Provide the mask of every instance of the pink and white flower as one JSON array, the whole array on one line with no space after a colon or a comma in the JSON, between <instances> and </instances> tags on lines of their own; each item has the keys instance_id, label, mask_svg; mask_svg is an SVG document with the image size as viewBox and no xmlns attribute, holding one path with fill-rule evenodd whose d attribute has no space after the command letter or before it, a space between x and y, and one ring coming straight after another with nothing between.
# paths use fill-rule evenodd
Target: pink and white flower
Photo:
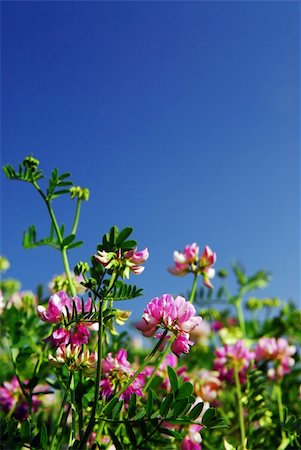
<instances>
[{"instance_id":1,"label":"pink and white flower","mask_svg":"<svg viewBox=\"0 0 301 450\"><path fill-rule=\"evenodd\" d=\"M193 345L193 342L189 340L189 335L200 323L202 319L200 316L196 316L196 311L194 307L190 302L186 301L183 297L179 296L174 299L170 294L165 294L160 297L156 297L150 301L145 310L141 320L136 324L136 328L141 331L145 337L150 337L154 336L158 328L162 328L165 330L171 331L176 337L171 347L172 351L178 356L182 353L188 353L191 345Z\"/></svg>"},{"instance_id":2,"label":"pink and white flower","mask_svg":"<svg viewBox=\"0 0 301 450\"><path fill-rule=\"evenodd\" d=\"M210 280L215 276L215 271L212 266L216 261L216 253L213 252L209 246L205 246L205 248L201 256L199 258L199 246L195 243L189 244L191 245L186 245L183 252L175 251L173 252L174 265L173 267L169 267L168 270L171 274L178 276L182 276L188 273L192 273L203 276L203 284L209 288L213 288L212 284Z\"/></svg>"},{"instance_id":3,"label":"pink and white flower","mask_svg":"<svg viewBox=\"0 0 301 450\"><path fill-rule=\"evenodd\" d=\"M246 383L246 373L249 366L251 362L255 356L254 352L244 345L243 341L240 339L233 345L225 345L216 349L215 352L214 369L219 372L219 378L229 382L233 382L234 378L234 369L238 370L238 373L241 383Z\"/></svg>"},{"instance_id":4,"label":"pink and white flower","mask_svg":"<svg viewBox=\"0 0 301 450\"><path fill-rule=\"evenodd\" d=\"M255 349L255 358L257 361L264 360L271 362L272 366L268 368L268 377L272 380L278 380L282 379L284 375L290 373L295 362L294 358L291 357L296 353L296 347L293 345L289 345L287 340L283 338L273 338L261 337L258 342Z\"/></svg>"}]
</instances>

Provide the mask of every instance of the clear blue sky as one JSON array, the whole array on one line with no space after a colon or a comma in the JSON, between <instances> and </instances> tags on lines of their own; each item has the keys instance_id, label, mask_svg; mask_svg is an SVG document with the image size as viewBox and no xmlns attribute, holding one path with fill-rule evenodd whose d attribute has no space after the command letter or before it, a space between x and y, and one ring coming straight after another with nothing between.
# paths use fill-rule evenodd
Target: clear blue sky
<instances>
[{"instance_id":1,"label":"clear blue sky","mask_svg":"<svg viewBox=\"0 0 301 450\"><path fill-rule=\"evenodd\" d=\"M86 245L71 254L71 265L89 258L103 234L114 224L120 227L133 226L140 248L149 246L150 256L144 274L131 280L145 289L145 296L131 304L137 317L153 296L184 291L190 287L191 278L175 278L165 270L172 262L172 251L195 241L202 247L207 244L218 253L216 268L228 267L233 259L241 260L249 274L261 268L271 271L273 276L270 288L262 293L300 302L300 246L299 83L300 2L283 1L227 2L2 2L2 164L16 164L31 152L48 172L54 167L71 172L75 183L90 188L90 201L84 205L78 235ZM40 238L48 231L48 213L31 187L2 178L2 252L12 263L7 275L21 279L24 289L34 289L39 282L47 283L53 275L62 271L59 255L52 249L23 250L21 244L23 229L35 222ZM70 222L68 203L58 202L58 212Z\"/></svg>"}]
</instances>

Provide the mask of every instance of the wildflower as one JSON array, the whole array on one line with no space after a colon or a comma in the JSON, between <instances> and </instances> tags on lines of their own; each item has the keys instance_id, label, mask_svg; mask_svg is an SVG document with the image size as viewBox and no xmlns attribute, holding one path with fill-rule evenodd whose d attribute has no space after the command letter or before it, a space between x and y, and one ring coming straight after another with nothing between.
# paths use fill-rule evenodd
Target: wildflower
<instances>
[{"instance_id":1,"label":"wildflower","mask_svg":"<svg viewBox=\"0 0 301 450\"><path fill-rule=\"evenodd\" d=\"M174 261L174 266L167 269L172 274L178 276L182 276L188 273L192 273L203 276L203 284L209 288L212 288L213 286L210 280L215 276L215 271L213 267L212 267L216 261L216 253L213 252L209 246L205 246L204 250L201 256L199 258L199 248L196 243L189 244L191 245L186 245L183 252L175 251L173 255Z\"/></svg>"},{"instance_id":2,"label":"wildflower","mask_svg":"<svg viewBox=\"0 0 301 450\"><path fill-rule=\"evenodd\" d=\"M294 358L291 357L296 351L296 347L293 345L289 345L287 340L283 338L277 338L279 339L263 337L259 339L259 340L255 349L255 358L257 361L264 360L270 361L273 365L268 369L268 377L272 380L277 380L282 379L284 375L290 373L295 362Z\"/></svg>"},{"instance_id":3,"label":"wildflower","mask_svg":"<svg viewBox=\"0 0 301 450\"><path fill-rule=\"evenodd\" d=\"M22 291L20 292L16 292L11 295L8 299L6 304L6 308L9 309L14 306L16 309L23 309L21 308L27 309L32 308L32 305L36 306L37 298L32 291Z\"/></svg>"},{"instance_id":4,"label":"wildflower","mask_svg":"<svg viewBox=\"0 0 301 450\"><path fill-rule=\"evenodd\" d=\"M120 249L116 252L107 252L103 250L102 251L98 250L97 254L94 255L94 259L108 270L112 269L117 271L123 278L129 278L130 271L131 272L137 275L141 274L144 270L144 267L141 265L148 259L149 255L148 249L146 248L138 252L136 247L132 250L124 252Z\"/></svg>"},{"instance_id":5,"label":"wildflower","mask_svg":"<svg viewBox=\"0 0 301 450\"><path fill-rule=\"evenodd\" d=\"M204 369L198 371L198 372L194 382L195 386L195 391L204 401L212 403L217 399L218 392L222 385L221 381L218 377L220 372Z\"/></svg>"},{"instance_id":6,"label":"wildflower","mask_svg":"<svg viewBox=\"0 0 301 450\"><path fill-rule=\"evenodd\" d=\"M84 317L84 313L88 313L92 311L92 301L90 297L85 303L78 297L69 298L65 291L61 291L50 297L47 308L41 305L37 306L37 312L41 320L58 325L59 325L45 341L50 343L54 346L58 346L62 344L68 345L66 344L80 345L88 343L91 329L96 329L97 324L93 324Z\"/></svg>"},{"instance_id":7,"label":"wildflower","mask_svg":"<svg viewBox=\"0 0 301 450\"><path fill-rule=\"evenodd\" d=\"M191 345L193 345L193 342L189 340L190 334L200 323L202 319L200 316L195 316L196 312L194 307L190 302L186 301L183 297L179 296L174 299L170 294L163 294L160 298L156 297L150 301L145 310L141 320L136 324L136 328L140 330L145 337L150 337L154 336L158 328L162 328L167 331L171 331L176 337L171 346L172 351L178 356L182 353L188 353Z\"/></svg>"},{"instance_id":8,"label":"wildflower","mask_svg":"<svg viewBox=\"0 0 301 450\"><path fill-rule=\"evenodd\" d=\"M232 382L235 368L238 372L241 384L246 382L246 373L252 359L254 359L254 352L244 346L243 340L239 340L233 345L227 345L227 344L222 347L216 349L215 352L216 357L214 361L214 369L219 372L219 377L221 380L225 380L229 382Z\"/></svg>"},{"instance_id":9,"label":"wildflower","mask_svg":"<svg viewBox=\"0 0 301 450\"><path fill-rule=\"evenodd\" d=\"M202 448L201 444L202 440L202 438L200 434L201 429L203 428L202 425L195 424L191 424L188 429L188 433L185 437L181 443L180 449L183 450L201 450Z\"/></svg>"},{"instance_id":10,"label":"wildflower","mask_svg":"<svg viewBox=\"0 0 301 450\"><path fill-rule=\"evenodd\" d=\"M122 349L117 352L117 354L113 357L112 353L109 353L107 357L102 360L102 380L100 381L101 395L108 399L117 391L123 387L130 379L133 376L134 372L131 368L131 364L127 359L127 351ZM140 373L137 377L118 398L125 401L126 405L129 401L132 394L134 393L138 396L143 396L142 389L144 385L144 374Z\"/></svg>"},{"instance_id":11,"label":"wildflower","mask_svg":"<svg viewBox=\"0 0 301 450\"><path fill-rule=\"evenodd\" d=\"M12 414L16 419L21 421L26 419L29 415L29 409L28 404L23 393L18 380L16 376L12 377L11 381L5 381L0 388L0 404L4 412L8 414ZM32 395L32 409L35 413L42 402L38 400L37 395ZM27 383L25 380L24 385L25 389Z\"/></svg>"},{"instance_id":12,"label":"wildflower","mask_svg":"<svg viewBox=\"0 0 301 450\"><path fill-rule=\"evenodd\" d=\"M80 368L84 370L85 375L92 375L96 372L97 358L97 354L94 352L90 353L88 349L84 351L81 345L68 345L62 344L56 351L55 356L49 355L48 359L50 363L56 367L61 367L59 366L65 365L69 371L76 371Z\"/></svg>"}]
</instances>

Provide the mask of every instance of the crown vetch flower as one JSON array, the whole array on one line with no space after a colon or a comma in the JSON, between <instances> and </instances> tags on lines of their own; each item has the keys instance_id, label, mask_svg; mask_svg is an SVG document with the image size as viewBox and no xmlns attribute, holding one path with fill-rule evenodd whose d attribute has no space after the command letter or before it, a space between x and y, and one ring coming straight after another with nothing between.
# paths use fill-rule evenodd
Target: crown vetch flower
<instances>
[{"instance_id":1,"label":"crown vetch flower","mask_svg":"<svg viewBox=\"0 0 301 450\"><path fill-rule=\"evenodd\" d=\"M134 373L130 363L127 359L127 351L121 348L114 357L110 352L105 359L102 360L102 378L100 382L100 394L108 399L117 391L123 387L127 383ZM119 399L124 401L126 405L128 403L133 393L134 393L138 396L143 396L142 389L145 383L145 378L143 373L140 373L127 389L120 395Z\"/></svg>"},{"instance_id":2,"label":"crown vetch flower","mask_svg":"<svg viewBox=\"0 0 301 450\"><path fill-rule=\"evenodd\" d=\"M210 280L215 276L215 271L212 266L216 261L216 253L212 251L210 247L206 246L201 256L199 258L199 248L196 243L194 243L185 246L183 252L174 251L173 255L174 263L175 263L173 267L169 267L168 270L171 274L178 276L182 276L188 273L192 273L203 276L203 284L209 288L213 288L212 284Z\"/></svg>"},{"instance_id":3,"label":"crown vetch flower","mask_svg":"<svg viewBox=\"0 0 301 450\"><path fill-rule=\"evenodd\" d=\"M28 404L21 389L20 385L16 376L12 377L11 381L5 381L0 388L0 404L2 408L5 413L11 414L18 420L25 420L29 415L29 409ZM32 395L32 408L33 412L37 411L42 402L38 399L37 395ZM27 380L23 382L25 389L26 389Z\"/></svg>"},{"instance_id":4,"label":"crown vetch flower","mask_svg":"<svg viewBox=\"0 0 301 450\"><path fill-rule=\"evenodd\" d=\"M93 375L96 373L97 357L97 353L95 352L90 353L89 350L83 350L83 347L80 345L66 345L64 344L56 349L55 356L49 355L48 358L49 362L56 367L61 367L59 366L65 365L69 371L76 371L81 367L86 375Z\"/></svg>"},{"instance_id":5,"label":"crown vetch flower","mask_svg":"<svg viewBox=\"0 0 301 450\"><path fill-rule=\"evenodd\" d=\"M92 301L89 297L85 303L77 296L70 298L65 291L61 291L50 297L47 308L41 305L37 306L37 312L41 320L58 325L49 337L45 339L46 342L50 342L54 347L64 344L82 345L88 343L90 335L90 329L97 329L97 324L92 324L83 317L83 313L89 313L92 309Z\"/></svg>"},{"instance_id":6,"label":"crown vetch flower","mask_svg":"<svg viewBox=\"0 0 301 450\"><path fill-rule=\"evenodd\" d=\"M278 380L283 378L283 376L291 372L293 366L296 361L292 357L296 352L296 347L293 345L289 345L287 340L283 338L273 338L261 337L258 342L255 349L255 358L257 361L264 360L270 361L273 365L268 369L268 377L272 380Z\"/></svg>"},{"instance_id":7,"label":"crown vetch flower","mask_svg":"<svg viewBox=\"0 0 301 450\"><path fill-rule=\"evenodd\" d=\"M244 345L243 341L240 339L233 345L225 345L216 349L215 352L214 369L219 372L219 378L228 382L232 382L234 378L234 373L235 367L238 371L239 376L241 384L246 382L246 373L251 361L253 360L255 355L254 352Z\"/></svg>"},{"instance_id":8,"label":"crown vetch flower","mask_svg":"<svg viewBox=\"0 0 301 450\"><path fill-rule=\"evenodd\" d=\"M202 319L200 316L196 316L196 311L193 305L180 296L175 299L169 294L165 294L160 297L156 297L150 301L145 310L141 320L136 324L136 328L141 331L145 337L149 337L154 336L159 327L172 332L176 337L171 347L172 351L178 356L182 353L188 353L190 346L194 344L189 339L189 335L200 323Z\"/></svg>"},{"instance_id":9,"label":"crown vetch flower","mask_svg":"<svg viewBox=\"0 0 301 450\"><path fill-rule=\"evenodd\" d=\"M124 252L120 249L116 252L110 252L102 251L98 250L94 256L95 260L109 270L110 269L115 270L124 278L129 278L130 271L131 272L137 275L141 274L144 270L144 267L142 265L149 257L149 253L147 248L137 252L137 248L132 249L132 250Z\"/></svg>"}]
</instances>

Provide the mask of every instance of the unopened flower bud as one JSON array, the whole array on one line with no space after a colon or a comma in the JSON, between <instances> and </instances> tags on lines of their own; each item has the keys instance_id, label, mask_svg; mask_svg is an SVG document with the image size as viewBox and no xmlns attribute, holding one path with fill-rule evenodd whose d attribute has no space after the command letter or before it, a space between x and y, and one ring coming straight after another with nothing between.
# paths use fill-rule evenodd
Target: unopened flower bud
<instances>
[{"instance_id":1,"label":"unopened flower bud","mask_svg":"<svg viewBox=\"0 0 301 450\"><path fill-rule=\"evenodd\" d=\"M23 164L25 168L28 168L34 171L36 170L39 164L39 160L31 156L27 156L23 161Z\"/></svg>"},{"instance_id":2,"label":"unopened flower bud","mask_svg":"<svg viewBox=\"0 0 301 450\"><path fill-rule=\"evenodd\" d=\"M85 188L81 188L80 186L74 186L70 188L70 194L72 199L77 198L83 201L87 201L89 198L89 189Z\"/></svg>"}]
</instances>

